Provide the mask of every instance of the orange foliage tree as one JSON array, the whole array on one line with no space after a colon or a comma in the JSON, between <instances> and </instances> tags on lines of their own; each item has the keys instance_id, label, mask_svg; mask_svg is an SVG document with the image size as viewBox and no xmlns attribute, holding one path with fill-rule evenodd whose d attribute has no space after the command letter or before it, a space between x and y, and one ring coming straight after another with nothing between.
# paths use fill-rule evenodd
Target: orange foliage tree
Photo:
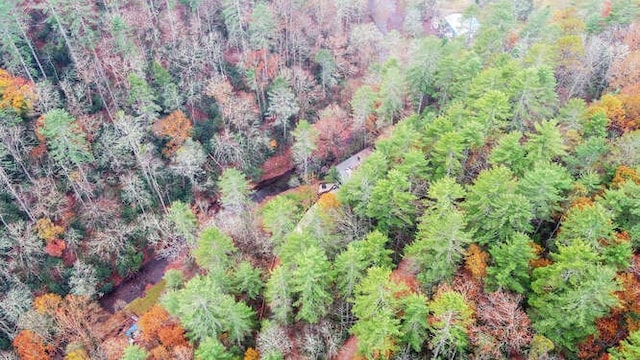
<instances>
[{"instance_id":1,"label":"orange foliage tree","mask_svg":"<svg viewBox=\"0 0 640 360\"><path fill-rule=\"evenodd\" d=\"M474 243L469 246L466 253L465 260L465 269L470 272L474 279L480 279L485 277L487 273L487 263L489 259L489 254L481 249L478 245Z\"/></svg>"},{"instance_id":2,"label":"orange foliage tree","mask_svg":"<svg viewBox=\"0 0 640 360\"><path fill-rule=\"evenodd\" d=\"M61 257L63 253L63 252L66 248L66 244L63 240L59 239L55 239L49 242L48 242L46 246L45 247L45 252L49 255L53 257Z\"/></svg>"},{"instance_id":3,"label":"orange foliage tree","mask_svg":"<svg viewBox=\"0 0 640 360\"><path fill-rule=\"evenodd\" d=\"M334 209L340 206L340 203L337 198L335 194L336 193L328 192L330 193L325 193L321 195L317 203L320 208L324 211Z\"/></svg>"},{"instance_id":4,"label":"orange foliage tree","mask_svg":"<svg viewBox=\"0 0 640 360\"><path fill-rule=\"evenodd\" d=\"M190 121L182 111L176 110L166 117L155 122L153 126L153 131L156 136L164 138L169 138L169 140L162 151L165 156L169 157L191 136L193 127Z\"/></svg>"},{"instance_id":5,"label":"orange foliage tree","mask_svg":"<svg viewBox=\"0 0 640 360\"><path fill-rule=\"evenodd\" d=\"M161 306L156 303L148 312L141 316L139 323L144 343L150 347L160 344L167 348L173 348L179 346L186 346L187 342L184 336L184 330L175 319L171 318L166 310Z\"/></svg>"},{"instance_id":6,"label":"orange foliage tree","mask_svg":"<svg viewBox=\"0 0 640 360\"><path fill-rule=\"evenodd\" d=\"M170 348L187 344L184 334L185 330L179 325L175 323L171 325L162 327L158 331L158 338L163 345Z\"/></svg>"},{"instance_id":7,"label":"orange foliage tree","mask_svg":"<svg viewBox=\"0 0 640 360\"><path fill-rule=\"evenodd\" d=\"M31 109L36 97L35 86L29 81L19 77L14 77L6 71L0 68L0 108L13 108L18 114L23 114Z\"/></svg>"},{"instance_id":8,"label":"orange foliage tree","mask_svg":"<svg viewBox=\"0 0 640 360\"><path fill-rule=\"evenodd\" d=\"M626 115L626 125L628 130L634 130L640 128L640 83L635 84L624 87L621 93L622 94L618 95L623 104Z\"/></svg>"},{"instance_id":9,"label":"orange foliage tree","mask_svg":"<svg viewBox=\"0 0 640 360\"><path fill-rule=\"evenodd\" d=\"M23 330L13 339L13 345L21 360L42 360L51 358L50 353L52 350L50 346L45 344L42 338L37 334L29 330Z\"/></svg>"},{"instance_id":10,"label":"orange foliage tree","mask_svg":"<svg viewBox=\"0 0 640 360\"><path fill-rule=\"evenodd\" d=\"M157 346L150 351L150 359L161 360L167 359L171 359L172 357L169 352L165 347L161 346Z\"/></svg>"},{"instance_id":11,"label":"orange foliage tree","mask_svg":"<svg viewBox=\"0 0 640 360\"><path fill-rule=\"evenodd\" d=\"M623 106L623 102L616 96L610 94L606 94L598 101L598 105L604 109L608 119L615 125L623 127L625 123L625 110Z\"/></svg>"},{"instance_id":12,"label":"orange foliage tree","mask_svg":"<svg viewBox=\"0 0 640 360\"><path fill-rule=\"evenodd\" d=\"M620 165L616 170L613 178L611 184L613 188L619 187L623 184L628 180L634 181L635 183L640 184L640 177L635 170L631 168L624 165Z\"/></svg>"},{"instance_id":13,"label":"orange foliage tree","mask_svg":"<svg viewBox=\"0 0 640 360\"><path fill-rule=\"evenodd\" d=\"M69 342L76 342L83 347L92 351L99 342L102 337L100 333L105 319L108 315L105 310L101 308L99 304L85 296L67 295L59 305L55 311L55 322L61 338Z\"/></svg>"},{"instance_id":14,"label":"orange foliage tree","mask_svg":"<svg viewBox=\"0 0 640 360\"><path fill-rule=\"evenodd\" d=\"M250 347L250 348L247 349L244 355L244 360L259 360L260 358L260 353L256 350L255 349Z\"/></svg>"}]
</instances>

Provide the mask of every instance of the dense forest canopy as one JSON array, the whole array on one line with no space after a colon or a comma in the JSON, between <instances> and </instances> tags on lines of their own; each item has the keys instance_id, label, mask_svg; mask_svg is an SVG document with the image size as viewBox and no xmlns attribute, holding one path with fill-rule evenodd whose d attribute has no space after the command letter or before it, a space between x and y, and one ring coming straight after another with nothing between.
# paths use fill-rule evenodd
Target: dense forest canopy
<instances>
[{"instance_id":1,"label":"dense forest canopy","mask_svg":"<svg viewBox=\"0 0 640 360\"><path fill-rule=\"evenodd\" d=\"M0 356L4 359L508 359L640 359L640 0L541 1L525 0L270 0L4 0L0 2Z\"/></svg>"}]
</instances>

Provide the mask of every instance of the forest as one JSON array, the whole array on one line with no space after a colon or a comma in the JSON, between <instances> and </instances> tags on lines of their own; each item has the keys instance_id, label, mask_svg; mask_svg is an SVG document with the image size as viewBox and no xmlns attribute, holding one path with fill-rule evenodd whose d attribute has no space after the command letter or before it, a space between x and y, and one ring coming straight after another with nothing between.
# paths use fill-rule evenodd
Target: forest
<instances>
[{"instance_id":1,"label":"forest","mask_svg":"<svg viewBox=\"0 0 640 360\"><path fill-rule=\"evenodd\" d=\"M533 1L526 0L2 0L0 10L0 359L130 360L423 359L565 359L640 360L640 0Z\"/></svg>"}]
</instances>

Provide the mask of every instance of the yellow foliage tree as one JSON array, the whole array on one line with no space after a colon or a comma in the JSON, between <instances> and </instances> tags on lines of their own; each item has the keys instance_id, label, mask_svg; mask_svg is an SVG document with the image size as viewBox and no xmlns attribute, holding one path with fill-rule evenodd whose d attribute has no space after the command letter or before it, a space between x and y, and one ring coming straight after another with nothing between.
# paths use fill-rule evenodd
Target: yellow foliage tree
<instances>
[{"instance_id":1,"label":"yellow foliage tree","mask_svg":"<svg viewBox=\"0 0 640 360\"><path fill-rule=\"evenodd\" d=\"M54 224L49 218L41 218L36 221L36 227L37 235L48 243L58 238L64 231L62 227Z\"/></svg>"},{"instance_id":2,"label":"yellow foliage tree","mask_svg":"<svg viewBox=\"0 0 640 360\"><path fill-rule=\"evenodd\" d=\"M64 358L66 360L90 360L90 358L85 349L81 347L80 347L67 353Z\"/></svg>"},{"instance_id":3,"label":"yellow foliage tree","mask_svg":"<svg viewBox=\"0 0 640 360\"><path fill-rule=\"evenodd\" d=\"M0 108L13 108L18 114L23 114L31 109L36 98L36 94L34 84L23 78L13 76L3 69L0 69Z\"/></svg>"},{"instance_id":4,"label":"yellow foliage tree","mask_svg":"<svg viewBox=\"0 0 640 360\"><path fill-rule=\"evenodd\" d=\"M36 311L41 314L54 315L62 300L62 298L60 295L52 293L48 293L42 295L35 298L33 302L33 306Z\"/></svg>"}]
</instances>

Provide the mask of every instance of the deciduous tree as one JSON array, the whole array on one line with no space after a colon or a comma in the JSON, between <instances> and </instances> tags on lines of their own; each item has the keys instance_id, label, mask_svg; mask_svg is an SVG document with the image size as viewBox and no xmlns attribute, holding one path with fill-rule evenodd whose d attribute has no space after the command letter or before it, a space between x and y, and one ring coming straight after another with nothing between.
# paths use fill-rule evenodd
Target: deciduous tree
<instances>
[{"instance_id":1,"label":"deciduous tree","mask_svg":"<svg viewBox=\"0 0 640 360\"><path fill-rule=\"evenodd\" d=\"M290 118L297 114L299 110L299 107L296 101L295 95L285 80L281 78L277 78L272 84L268 92L268 106L267 113L274 118L275 125L281 127L283 131L283 139L287 140L287 131L289 127Z\"/></svg>"},{"instance_id":2,"label":"deciduous tree","mask_svg":"<svg viewBox=\"0 0 640 360\"><path fill-rule=\"evenodd\" d=\"M312 159L313 152L317 149L318 133L305 119L299 121L295 129L292 133L294 140L292 147L292 154L295 162L303 167L303 176L305 180L308 180L308 174L309 164Z\"/></svg>"},{"instance_id":3,"label":"deciduous tree","mask_svg":"<svg viewBox=\"0 0 640 360\"><path fill-rule=\"evenodd\" d=\"M29 330L23 330L13 339L13 346L21 359L30 360L52 359L50 353L52 349L50 346L45 344L40 336Z\"/></svg>"},{"instance_id":4,"label":"deciduous tree","mask_svg":"<svg viewBox=\"0 0 640 360\"><path fill-rule=\"evenodd\" d=\"M193 127L190 121L182 111L176 110L166 117L156 121L153 125L154 134L161 138L168 138L168 141L162 151L166 157L171 157L191 135Z\"/></svg>"}]
</instances>

